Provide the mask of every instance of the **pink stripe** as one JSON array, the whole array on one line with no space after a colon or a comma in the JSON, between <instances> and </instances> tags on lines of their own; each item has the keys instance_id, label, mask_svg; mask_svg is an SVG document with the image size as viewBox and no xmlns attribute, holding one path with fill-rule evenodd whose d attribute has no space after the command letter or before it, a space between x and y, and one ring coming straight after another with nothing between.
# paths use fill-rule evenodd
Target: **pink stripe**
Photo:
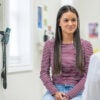
<instances>
[{"instance_id":1,"label":"pink stripe","mask_svg":"<svg viewBox=\"0 0 100 100\"><path fill-rule=\"evenodd\" d=\"M70 96L68 97L72 98L77 95L80 91L84 89L84 85L87 71L90 57L91 56L93 52L92 47L90 43L91 42L85 41L87 40L82 40L82 45L84 53L85 63L84 61L85 65L85 71L83 75L81 75L78 71L77 69L76 71L75 62L75 55L76 55L74 46L72 45L74 44L68 44L62 45L62 72L64 72L60 75L55 77L52 77L51 79L49 71L50 69L50 65L52 68L53 64L53 59L54 53L53 55L54 51L53 53L54 47L54 40L50 40L46 42L44 47L43 54L42 58L41 67L40 77L47 89L53 94L58 91L55 87L54 84L54 83L65 84L74 84L75 86L75 87L65 95Z\"/></svg>"}]
</instances>

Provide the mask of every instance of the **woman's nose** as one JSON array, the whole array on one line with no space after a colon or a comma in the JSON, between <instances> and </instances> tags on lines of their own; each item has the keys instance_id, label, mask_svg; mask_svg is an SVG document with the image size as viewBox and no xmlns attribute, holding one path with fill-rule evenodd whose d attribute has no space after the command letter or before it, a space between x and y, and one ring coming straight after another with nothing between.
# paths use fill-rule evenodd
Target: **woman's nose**
<instances>
[{"instance_id":1,"label":"woman's nose","mask_svg":"<svg viewBox=\"0 0 100 100\"><path fill-rule=\"evenodd\" d=\"M69 20L68 25L72 25L72 21L70 21Z\"/></svg>"}]
</instances>

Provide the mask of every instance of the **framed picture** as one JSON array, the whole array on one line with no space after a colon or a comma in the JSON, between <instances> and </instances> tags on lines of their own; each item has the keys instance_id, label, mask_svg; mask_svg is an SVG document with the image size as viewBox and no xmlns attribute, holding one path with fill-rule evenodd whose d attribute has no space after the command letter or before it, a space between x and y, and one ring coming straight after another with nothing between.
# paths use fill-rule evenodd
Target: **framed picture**
<instances>
[{"instance_id":1,"label":"framed picture","mask_svg":"<svg viewBox=\"0 0 100 100\"><path fill-rule=\"evenodd\" d=\"M97 38L98 36L98 23L94 22L96 23L90 23L88 24L89 30L89 37L92 38Z\"/></svg>"},{"instance_id":2,"label":"framed picture","mask_svg":"<svg viewBox=\"0 0 100 100\"><path fill-rule=\"evenodd\" d=\"M39 29L42 29L43 25L43 21L42 23L43 19L43 13L42 6L38 6L37 9L38 18L37 25Z\"/></svg>"}]
</instances>

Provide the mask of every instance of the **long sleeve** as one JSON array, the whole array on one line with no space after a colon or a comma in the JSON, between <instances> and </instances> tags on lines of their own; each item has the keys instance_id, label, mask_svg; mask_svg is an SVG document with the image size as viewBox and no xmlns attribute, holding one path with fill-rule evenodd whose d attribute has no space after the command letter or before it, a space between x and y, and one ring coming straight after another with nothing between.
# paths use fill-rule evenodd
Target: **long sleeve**
<instances>
[{"instance_id":1,"label":"long sleeve","mask_svg":"<svg viewBox=\"0 0 100 100\"><path fill-rule=\"evenodd\" d=\"M50 49L51 41L47 41L45 44L43 51L43 53L41 65L40 77L44 84L44 85L47 89L48 90L52 93L50 94L53 94L58 91L54 85L50 77L50 59L51 61L50 56Z\"/></svg>"},{"instance_id":2,"label":"long sleeve","mask_svg":"<svg viewBox=\"0 0 100 100\"><path fill-rule=\"evenodd\" d=\"M70 99L78 95L79 92L83 91L85 82L86 81L86 77L89 63L90 59L90 57L93 53L92 45L87 41L84 41L84 45L83 43L84 47L83 45L84 50L85 64L85 68L84 77L76 84L72 90L65 94L70 98Z\"/></svg>"}]
</instances>

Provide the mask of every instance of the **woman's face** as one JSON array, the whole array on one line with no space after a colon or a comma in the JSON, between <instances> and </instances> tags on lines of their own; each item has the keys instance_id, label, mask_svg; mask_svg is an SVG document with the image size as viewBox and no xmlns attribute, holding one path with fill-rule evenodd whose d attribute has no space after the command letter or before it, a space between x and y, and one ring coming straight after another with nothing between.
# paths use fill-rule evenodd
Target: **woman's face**
<instances>
[{"instance_id":1,"label":"woman's face","mask_svg":"<svg viewBox=\"0 0 100 100\"><path fill-rule=\"evenodd\" d=\"M65 13L64 12L60 19L59 26L60 26L62 30L62 34L73 34L77 28L77 23L78 25L77 21L77 17L75 13L69 11Z\"/></svg>"}]
</instances>

